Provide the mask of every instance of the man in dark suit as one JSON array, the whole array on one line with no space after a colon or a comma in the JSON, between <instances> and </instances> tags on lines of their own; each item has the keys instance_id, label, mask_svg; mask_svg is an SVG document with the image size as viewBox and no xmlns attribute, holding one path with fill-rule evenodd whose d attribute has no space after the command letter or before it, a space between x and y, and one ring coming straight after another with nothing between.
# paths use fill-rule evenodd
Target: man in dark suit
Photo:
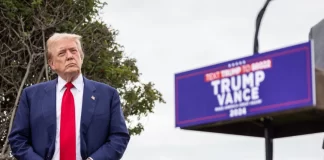
<instances>
[{"instance_id":1,"label":"man in dark suit","mask_svg":"<svg viewBox=\"0 0 324 160\"><path fill-rule=\"evenodd\" d=\"M12 154L19 160L85 160L118 160L122 157L130 139L128 131L120 104L120 98L118 92L113 88L105 84L90 80L82 76L81 69L84 56L80 42L81 36L73 34L60 33L56 33L47 40L47 49L48 63L53 71L57 72L58 78L54 80L30 86L23 90L14 120L11 132L9 136L9 142L12 150Z\"/></svg>"}]
</instances>

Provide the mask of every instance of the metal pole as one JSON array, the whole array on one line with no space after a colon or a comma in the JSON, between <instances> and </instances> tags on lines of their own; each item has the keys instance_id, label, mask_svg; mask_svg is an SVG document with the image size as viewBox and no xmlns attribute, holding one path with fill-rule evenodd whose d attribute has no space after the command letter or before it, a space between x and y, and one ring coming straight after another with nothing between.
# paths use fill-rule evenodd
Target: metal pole
<instances>
[{"instance_id":1,"label":"metal pole","mask_svg":"<svg viewBox=\"0 0 324 160\"><path fill-rule=\"evenodd\" d=\"M271 119L265 118L264 121L264 130L265 142L266 160L273 160L273 129L271 125ZM265 4L259 12L256 21L256 28L254 38L253 54L259 54L259 43L258 38L259 30L263 16L271 0L266 0Z\"/></svg>"},{"instance_id":2,"label":"metal pole","mask_svg":"<svg viewBox=\"0 0 324 160\"><path fill-rule=\"evenodd\" d=\"M261 21L265 12L266 9L271 0L267 0L263 7L259 12L256 20L256 27L254 39L253 54L259 54L259 43L258 38L259 30L261 23Z\"/></svg>"},{"instance_id":3,"label":"metal pole","mask_svg":"<svg viewBox=\"0 0 324 160\"><path fill-rule=\"evenodd\" d=\"M269 119L265 119L264 122L264 126L265 142L266 160L273 160L273 129L271 125L271 120Z\"/></svg>"}]
</instances>

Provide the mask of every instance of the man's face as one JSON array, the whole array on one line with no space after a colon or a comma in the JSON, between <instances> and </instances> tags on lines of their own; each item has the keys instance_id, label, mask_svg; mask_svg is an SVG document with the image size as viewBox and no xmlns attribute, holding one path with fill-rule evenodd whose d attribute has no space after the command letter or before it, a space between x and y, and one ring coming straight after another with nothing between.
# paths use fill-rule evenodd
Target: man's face
<instances>
[{"instance_id":1,"label":"man's face","mask_svg":"<svg viewBox=\"0 0 324 160\"><path fill-rule=\"evenodd\" d=\"M53 47L52 50L51 61L50 59L49 64L54 71L59 75L76 74L80 73L81 71L82 62L80 53L77 47L77 45L75 41L70 39L64 39L57 41Z\"/></svg>"}]
</instances>

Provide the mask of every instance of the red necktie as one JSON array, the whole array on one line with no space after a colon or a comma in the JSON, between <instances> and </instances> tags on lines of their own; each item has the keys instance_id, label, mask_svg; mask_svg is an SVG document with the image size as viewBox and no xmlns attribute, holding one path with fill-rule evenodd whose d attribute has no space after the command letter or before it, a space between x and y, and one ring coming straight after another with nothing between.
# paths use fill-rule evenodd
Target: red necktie
<instances>
[{"instance_id":1,"label":"red necktie","mask_svg":"<svg viewBox=\"0 0 324 160\"><path fill-rule=\"evenodd\" d=\"M61 114L60 135L60 160L76 160L76 136L75 131L76 133L75 118L75 108L73 95L70 90L73 86L72 82L68 82L65 86L66 86L66 90L65 91L62 99Z\"/></svg>"}]
</instances>

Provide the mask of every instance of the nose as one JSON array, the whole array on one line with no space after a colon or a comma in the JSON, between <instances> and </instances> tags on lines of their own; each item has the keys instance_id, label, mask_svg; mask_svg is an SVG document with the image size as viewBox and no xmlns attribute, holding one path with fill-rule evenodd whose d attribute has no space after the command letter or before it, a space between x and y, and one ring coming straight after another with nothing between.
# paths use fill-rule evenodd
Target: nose
<instances>
[{"instance_id":1,"label":"nose","mask_svg":"<svg viewBox=\"0 0 324 160\"><path fill-rule=\"evenodd\" d=\"M69 51L68 50L66 56L67 54L67 59L69 60L73 58L73 53Z\"/></svg>"}]
</instances>

